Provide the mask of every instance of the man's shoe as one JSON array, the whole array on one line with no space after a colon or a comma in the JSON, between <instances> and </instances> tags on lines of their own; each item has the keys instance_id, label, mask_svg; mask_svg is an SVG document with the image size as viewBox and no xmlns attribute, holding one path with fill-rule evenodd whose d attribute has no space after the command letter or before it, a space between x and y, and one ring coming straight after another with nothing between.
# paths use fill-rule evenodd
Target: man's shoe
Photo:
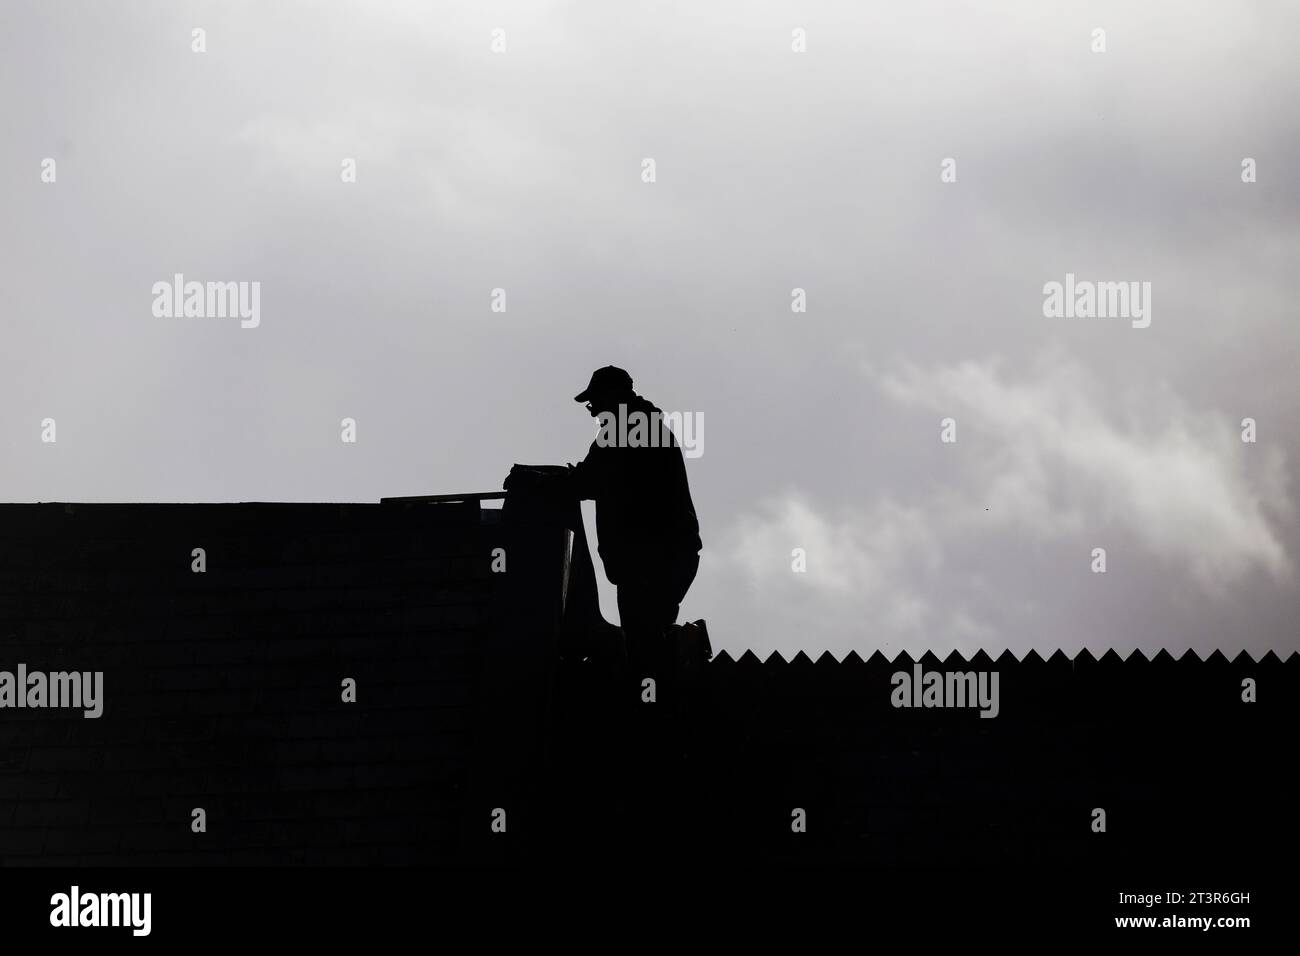
<instances>
[{"instance_id":1,"label":"man's shoe","mask_svg":"<svg viewBox=\"0 0 1300 956\"><path fill-rule=\"evenodd\" d=\"M712 657L713 653L704 620L679 625L671 625L668 630L669 640L674 652L674 659L678 673L683 677L688 678L698 675L704 666Z\"/></svg>"}]
</instances>

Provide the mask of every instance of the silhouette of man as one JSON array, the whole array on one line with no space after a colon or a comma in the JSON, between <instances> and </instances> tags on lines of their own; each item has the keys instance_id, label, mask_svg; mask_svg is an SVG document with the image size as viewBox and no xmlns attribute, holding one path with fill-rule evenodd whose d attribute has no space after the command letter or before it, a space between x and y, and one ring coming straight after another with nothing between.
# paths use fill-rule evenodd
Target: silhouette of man
<instances>
[{"instance_id":1,"label":"silhouette of man","mask_svg":"<svg viewBox=\"0 0 1300 956\"><path fill-rule=\"evenodd\" d=\"M633 390L633 380L627 371L608 365L594 372L587 387L575 397L602 426L585 459L556 479L567 482L566 492L580 499L595 499L598 549L608 580L617 587L617 601L632 677L664 676L671 650L666 635L697 572L702 544L681 448L662 418L661 410Z\"/></svg>"}]
</instances>

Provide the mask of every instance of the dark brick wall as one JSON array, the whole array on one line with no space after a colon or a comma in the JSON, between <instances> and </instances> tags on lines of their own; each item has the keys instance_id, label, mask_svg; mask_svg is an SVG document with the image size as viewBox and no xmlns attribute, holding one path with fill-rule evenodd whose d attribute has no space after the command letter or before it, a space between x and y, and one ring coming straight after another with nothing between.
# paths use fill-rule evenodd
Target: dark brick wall
<instances>
[{"instance_id":1,"label":"dark brick wall","mask_svg":"<svg viewBox=\"0 0 1300 956\"><path fill-rule=\"evenodd\" d=\"M570 638L575 620L586 630L601 624L577 509L560 516L514 499L501 513L468 504L0 505L0 669L105 671L105 715L94 721L68 711L0 710L0 864L468 863L617 861L692 866L711 860L972 865L1177 865L1224 878L1242 864L1294 865L1293 760L1300 658L1116 658L922 658L927 670L998 670L1001 713L892 708L890 676L911 660L719 657L674 698L647 705ZM1241 702L1241 679L1258 680L1258 703ZM489 571L494 547L507 549L507 574ZM1107 809L1108 832L1091 832L1092 807ZM207 810L207 833L190 832L193 807ZM342 678L357 680L357 703L340 701ZM807 811L808 833L790 832L794 807ZM207 549L207 573L190 571L195 546ZM489 830L495 807L507 810L507 833Z\"/></svg>"},{"instance_id":2,"label":"dark brick wall","mask_svg":"<svg viewBox=\"0 0 1300 956\"><path fill-rule=\"evenodd\" d=\"M0 505L0 669L104 671L104 716L85 720L78 711L0 709L0 861L7 863L163 863L424 862L457 854L486 633L500 576L490 573L491 548L506 544L499 513L470 504L260 504ZM193 807L207 810L207 833L190 832ZM191 572L191 550L206 548L207 573ZM344 677L357 681L357 703L340 700Z\"/></svg>"}]
</instances>

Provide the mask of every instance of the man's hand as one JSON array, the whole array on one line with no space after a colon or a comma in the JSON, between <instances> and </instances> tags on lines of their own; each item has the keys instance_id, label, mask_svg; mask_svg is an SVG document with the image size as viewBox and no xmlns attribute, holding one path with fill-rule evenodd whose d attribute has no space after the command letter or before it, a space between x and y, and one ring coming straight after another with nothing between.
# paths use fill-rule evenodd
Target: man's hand
<instances>
[{"instance_id":1,"label":"man's hand","mask_svg":"<svg viewBox=\"0 0 1300 956\"><path fill-rule=\"evenodd\" d=\"M540 483L541 477L537 472L523 465L515 464L510 471L503 483L503 489L507 491L517 491L535 488Z\"/></svg>"},{"instance_id":2,"label":"man's hand","mask_svg":"<svg viewBox=\"0 0 1300 956\"><path fill-rule=\"evenodd\" d=\"M509 492L519 491L564 497L575 493L574 484L575 469L572 465L564 466L533 466L514 464L502 487Z\"/></svg>"}]
</instances>

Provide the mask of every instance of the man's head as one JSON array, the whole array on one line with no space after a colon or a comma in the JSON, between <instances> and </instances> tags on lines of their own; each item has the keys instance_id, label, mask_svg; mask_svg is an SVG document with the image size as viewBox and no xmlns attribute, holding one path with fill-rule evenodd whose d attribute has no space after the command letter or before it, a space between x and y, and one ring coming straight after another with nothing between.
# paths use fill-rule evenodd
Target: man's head
<instances>
[{"instance_id":1,"label":"man's head","mask_svg":"<svg viewBox=\"0 0 1300 956\"><path fill-rule=\"evenodd\" d=\"M620 368L610 365L599 369L594 372L587 387L575 397L575 401L586 403L589 412L594 418L605 412L616 413L620 403L627 403L633 395L633 381L629 373Z\"/></svg>"}]
</instances>

